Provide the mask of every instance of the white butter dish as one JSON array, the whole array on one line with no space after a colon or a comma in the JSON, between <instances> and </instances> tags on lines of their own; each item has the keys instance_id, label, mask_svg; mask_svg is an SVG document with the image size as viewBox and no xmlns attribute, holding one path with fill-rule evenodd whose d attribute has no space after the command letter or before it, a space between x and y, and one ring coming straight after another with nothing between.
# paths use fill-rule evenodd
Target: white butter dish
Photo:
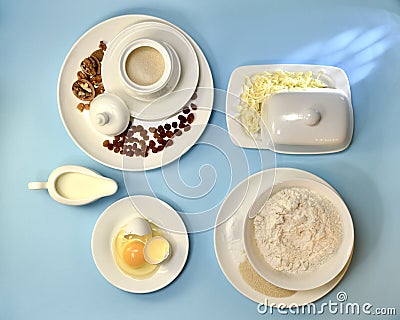
<instances>
[{"instance_id":1,"label":"white butter dish","mask_svg":"<svg viewBox=\"0 0 400 320\"><path fill-rule=\"evenodd\" d=\"M278 153L295 154L319 154L339 152L347 148L351 141L353 133L353 111L351 99L351 92L348 78L344 70L333 66L298 64L272 64L270 65L254 65L237 67L232 73L229 81L226 98L226 119L228 131L232 142L239 147L271 150ZM256 133L251 133L245 129L246 125L242 121L239 114L242 101L241 96L246 79L252 79L255 75L267 72L272 73L281 70L291 72L312 72L313 77L317 77L326 84L328 88L307 89L303 90L299 89L278 93L269 97L269 105L273 108L264 110L260 117L261 130ZM271 114L274 119L268 123L266 113L296 113L291 117L302 117L302 120L284 122L282 118ZM313 105L319 103L324 115L318 113L311 110ZM318 125L303 127L305 121L310 121L311 124L319 119ZM278 125L280 126L280 133L272 128ZM267 131L267 125L269 125L271 136ZM327 109L333 103L336 107ZM319 133L317 137L311 137L315 133ZM285 110L278 110L284 105ZM333 109L337 109L338 113L334 113ZM308 115L304 111L311 111ZM323 112L330 111L328 115ZM328 121L331 126L326 126ZM323 115L323 119L318 118ZM303 109L299 108L301 104Z\"/></svg>"},{"instance_id":2,"label":"white butter dish","mask_svg":"<svg viewBox=\"0 0 400 320\"><path fill-rule=\"evenodd\" d=\"M337 152L346 149L349 145L351 141L353 129L353 114L351 104L347 95L342 90L334 89L307 89L307 90L284 92L273 95L263 104L261 116L263 124L261 127L261 135L264 142L277 152L293 153L308 152L306 153Z\"/></svg>"}]
</instances>

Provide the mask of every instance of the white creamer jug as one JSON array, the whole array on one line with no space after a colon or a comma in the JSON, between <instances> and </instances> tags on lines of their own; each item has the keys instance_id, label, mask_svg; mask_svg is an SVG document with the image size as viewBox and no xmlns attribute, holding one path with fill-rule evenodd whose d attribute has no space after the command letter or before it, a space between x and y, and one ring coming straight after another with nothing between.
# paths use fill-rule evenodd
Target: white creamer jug
<instances>
[{"instance_id":1,"label":"white creamer jug","mask_svg":"<svg viewBox=\"0 0 400 320\"><path fill-rule=\"evenodd\" d=\"M92 170L79 166L69 165L60 167L54 170L50 175L47 182L31 182L27 185L29 189L47 189L50 196L55 200L63 204L76 206L80 205L84 205L94 201L102 197L108 196L113 194L117 191L118 187L117 183L112 179L102 176Z\"/></svg>"}]
</instances>

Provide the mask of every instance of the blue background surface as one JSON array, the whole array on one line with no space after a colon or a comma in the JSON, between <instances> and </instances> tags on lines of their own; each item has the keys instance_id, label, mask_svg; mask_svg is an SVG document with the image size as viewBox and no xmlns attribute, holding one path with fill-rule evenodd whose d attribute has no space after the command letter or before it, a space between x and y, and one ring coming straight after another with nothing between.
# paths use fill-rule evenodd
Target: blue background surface
<instances>
[{"instance_id":1,"label":"blue background surface","mask_svg":"<svg viewBox=\"0 0 400 320\"><path fill-rule=\"evenodd\" d=\"M143 295L125 293L111 286L98 272L91 257L90 241L93 227L100 213L113 202L127 195L122 172L102 166L81 152L69 137L58 115L56 93L58 74L65 56L75 41L87 30L101 21L121 14L136 13L155 15L171 21L189 33L203 50L211 66L216 88L226 89L231 71L239 65L278 63L314 63L338 66L346 71L350 79L355 119L355 129L352 145L345 151L337 154L312 156L277 155L277 166L304 169L323 177L341 193L353 216L356 236L354 257L346 276L333 292L320 300L319 304L335 298L337 292L345 290L351 302L370 302L375 307L396 307L398 315L392 318L400 318L399 276L400 260L398 163L400 159L400 98L400 1L390 1L210 1L130 1L26 1L0 2L1 81L0 86L2 148L0 162L3 168L0 198L0 319L185 319L261 319L284 318L280 314L262 315L257 313L257 305L244 297L233 288L220 271L214 252L212 230L190 235L190 253L186 267L177 280L159 292ZM118 194L83 207L69 207L53 202L46 192L27 191L27 182L44 180L54 168L66 164L76 164L86 166L117 180L120 186ZM206 152L198 152L198 165L210 162ZM182 176L192 176L193 167L182 165ZM225 128L224 118L213 115L212 122ZM335 319L341 316L324 314L323 319ZM151 171L152 179L156 179L160 170ZM258 171L257 166L251 166L250 173ZM292 318L309 319L304 314Z\"/></svg>"}]
</instances>

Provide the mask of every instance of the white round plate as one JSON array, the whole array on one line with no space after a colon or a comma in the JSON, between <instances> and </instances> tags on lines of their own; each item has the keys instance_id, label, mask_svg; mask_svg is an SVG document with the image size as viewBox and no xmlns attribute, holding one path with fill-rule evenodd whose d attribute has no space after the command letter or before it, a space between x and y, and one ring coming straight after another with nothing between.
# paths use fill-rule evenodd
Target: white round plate
<instances>
[{"instance_id":1,"label":"white round plate","mask_svg":"<svg viewBox=\"0 0 400 320\"><path fill-rule=\"evenodd\" d=\"M244 219L243 236L245 251L252 266L262 277L271 283L281 288L292 290L308 290L319 287L327 283L336 277L344 267L348 261L352 252L354 240L354 231L352 219L349 211L346 205L340 196L332 188L311 179L292 179L275 184L273 188L273 194L285 188L306 188L315 192L325 198L329 200L339 215L342 227L342 238L334 255L330 258L324 264L306 272L294 273L281 272L276 270L269 264L265 260L257 246L254 240L254 236L253 219ZM256 215L268 199L271 193L271 188L267 188L255 201L256 207L253 208Z\"/></svg>"},{"instance_id":2,"label":"white round plate","mask_svg":"<svg viewBox=\"0 0 400 320\"><path fill-rule=\"evenodd\" d=\"M104 56L102 70L102 77L104 86L106 90L122 98L126 103L131 112L132 116L144 120L151 121L165 118L180 111L183 106L189 101L197 85L199 77L199 66L196 53L188 39L179 31L175 28L160 22L142 22L131 26L120 32L109 44ZM124 52L125 47L136 40L146 38L161 42L165 42L173 48L178 55L181 65L181 73L179 82L172 92L151 102L135 99L129 92L123 83L120 70L120 59Z\"/></svg>"},{"instance_id":3,"label":"white round plate","mask_svg":"<svg viewBox=\"0 0 400 320\"><path fill-rule=\"evenodd\" d=\"M147 196L134 196L121 199L110 206L101 214L96 223L92 235L92 253L94 261L98 269L105 279L113 285L122 290L135 293L146 293L158 290L168 285L179 275L185 264L187 259L189 248L189 241L185 226L182 220L175 210L165 203L158 199ZM172 255L168 260L161 264L159 269L154 275L147 279L141 280L137 280L123 273L117 266L113 258L112 247L113 239L120 229L122 227L134 218L143 216L150 221L162 229L164 235L168 240L172 249ZM135 206L140 206L141 210L137 210Z\"/></svg>"},{"instance_id":4,"label":"white round plate","mask_svg":"<svg viewBox=\"0 0 400 320\"><path fill-rule=\"evenodd\" d=\"M273 304L277 305L282 304L288 306L293 303L299 305L304 305L317 300L333 290L343 277L351 261L351 257L344 268L334 279L322 286L311 290L299 291L288 297L280 298L270 296L266 296L255 290L244 281L239 271L239 263L245 258L242 231L241 227L251 205L254 201L254 195L259 193L260 186L266 187L265 183L269 184L282 182L287 180L296 179L310 179L321 183L331 188L327 182L315 175L302 170L289 168L277 168L275 169L270 169L256 173L243 181L234 188L226 198L224 202L221 206L216 221L216 227L214 233L214 246L218 262L223 273L230 283L241 293L248 298L258 303L265 303L267 299L269 305ZM232 234L231 225L239 225L240 227L237 233ZM238 198L242 200L239 207L232 216L232 211L237 208ZM230 244L235 243L235 250L231 250ZM232 202L234 207L231 206Z\"/></svg>"},{"instance_id":5,"label":"white round plate","mask_svg":"<svg viewBox=\"0 0 400 320\"><path fill-rule=\"evenodd\" d=\"M155 17L143 15L124 15L107 20L95 26L84 34L72 47L65 60L60 72L58 84L58 103L60 115L68 134L80 149L96 161L112 168L129 171L139 171L157 168L167 164L179 158L194 145L205 129L212 111L214 95L212 74L206 59L198 45L183 31L169 22ZM102 146L103 141L111 138L99 133L91 126L88 112L80 112L75 108L80 101L73 95L71 87L76 80L76 74L80 69L80 64L82 60L98 47L100 41L109 42L120 32L131 25L145 21L156 21L174 27L187 37L196 52L199 64L199 78L197 90L197 98L195 102L198 107L192 129L181 136L174 139L174 143L171 147L167 148L168 152L150 153L148 157L128 157L112 152ZM134 125L144 123L134 121Z\"/></svg>"}]
</instances>

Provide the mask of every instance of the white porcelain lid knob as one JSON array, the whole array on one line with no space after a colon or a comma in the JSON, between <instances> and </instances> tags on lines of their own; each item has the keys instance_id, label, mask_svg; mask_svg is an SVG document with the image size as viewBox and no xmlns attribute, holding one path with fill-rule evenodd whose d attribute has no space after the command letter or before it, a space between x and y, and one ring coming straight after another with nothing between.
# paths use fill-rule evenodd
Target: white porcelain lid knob
<instances>
[{"instance_id":1,"label":"white porcelain lid knob","mask_svg":"<svg viewBox=\"0 0 400 320\"><path fill-rule=\"evenodd\" d=\"M320 122L321 118L321 113L317 110L313 108L308 108L310 109L305 110L303 117L305 124L309 126L314 126L318 124Z\"/></svg>"},{"instance_id":2,"label":"white porcelain lid knob","mask_svg":"<svg viewBox=\"0 0 400 320\"><path fill-rule=\"evenodd\" d=\"M103 126L107 124L108 122L109 124L109 115L107 113L103 112L104 113L100 113L96 115L96 120L98 125Z\"/></svg>"}]
</instances>

